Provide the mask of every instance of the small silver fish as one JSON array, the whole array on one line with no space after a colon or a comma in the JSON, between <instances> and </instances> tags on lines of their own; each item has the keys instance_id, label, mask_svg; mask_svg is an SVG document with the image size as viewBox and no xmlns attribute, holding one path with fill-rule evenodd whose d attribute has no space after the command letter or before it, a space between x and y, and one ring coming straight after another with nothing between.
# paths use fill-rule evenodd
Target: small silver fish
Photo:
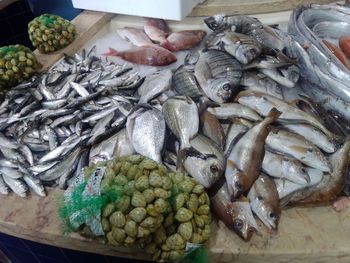
<instances>
[{"instance_id":1,"label":"small silver fish","mask_svg":"<svg viewBox=\"0 0 350 263\"><path fill-rule=\"evenodd\" d=\"M9 177L5 176L3 176L3 178L5 182L10 188L11 190L19 196L22 197L26 197L27 195L28 189L27 185L23 183L24 182L18 179L13 179Z\"/></svg>"},{"instance_id":2,"label":"small silver fish","mask_svg":"<svg viewBox=\"0 0 350 263\"><path fill-rule=\"evenodd\" d=\"M224 119L243 118L252 121L258 121L262 120L261 116L256 112L247 106L241 104L235 103L224 103L217 107L211 107L206 110L215 116L220 119Z\"/></svg>"},{"instance_id":3,"label":"small silver fish","mask_svg":"<svg viewBox=\"0 0 350 263\"><path fill-rule=\"evenodd\" d=\"M40 180L37 178L31 175L25 175L24 174L23 179L29 187L31 189L38 195L45 198L46 194L45 190Z\"/></svg>"}]
</instances>

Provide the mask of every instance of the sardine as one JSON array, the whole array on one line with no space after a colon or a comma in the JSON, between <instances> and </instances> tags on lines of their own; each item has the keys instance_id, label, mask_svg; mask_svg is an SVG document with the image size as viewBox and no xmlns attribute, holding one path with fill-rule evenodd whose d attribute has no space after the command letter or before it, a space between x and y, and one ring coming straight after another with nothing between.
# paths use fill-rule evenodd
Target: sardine
<instances>
[{"instance_id":1,"label":"sardine","mask_svg":"<svg viewBox=\"0 0 350 263\"><path fill-rule=\"evenodd\" d=\"M222 151L211 140L204 136L199 134L190 141L190 145L201 154L208 155L209 157L204 159L200 157L195 156L188 156L184 161L183 165L185 169L194 179L205 187L209 188L213 185L219 180L223 173L225 169L225 157Z\"/></svg>"},{"instance_id":2,"label":"sardine","mask_svg":"<svg viewBox=\"0 0 350 263\"><path fill-rule=\"evenodd\" d=\"M262 171L272 177L277 178L281 178L286 179L292 182L297 184L304 185L308 184L311 180L307 172L307 169L303 166L301 162L295 159L285 155L281 155L273 153L269 151L265 151L264 159L262 165Z\"/></svg>"},{"instance_id":3,"label":"sardine","mask_svg":"<svg viewBox=\"0 0 350 263\"><path fill-rule=\"evenodd\" d=\"M171 84L172 78L172 72L169 70L161 70L163 71L159 71L147 76L145 80L142 85L138 88L138 93L140 97L139 103L147 103L165 91L169 89Z\"/></svg>"},{"instance_id":4,"label":"sardine","mask_svg":"<svg viewBox=\"0 0 350 263\"><path fill-rule=\"evenodd\" d=\"M318 128L322 131L328 136L332 137L332 134L320 121L306 113L291 105L286 102L281 100L277 98L266 94L255 92L244 91L239 93L236 99L238 102L246 106L250 107L259 113L260 115L265 116L274 107L281 111L282 113L278 121L282 121L292 123L306 123Z\"/></svg>"},{"instance_id":5,"label":"sardine","mask_svg":"<svg viewBox=\"0 0 350 263\"><path fill-rule=\"evenodd\" d=\"M9 177L13 179L18 179L23 177L25 175L22 172L17 169L8 167L0 167L0 172L3 176L4 177Z\"/></svg>"},{"instance_id":6,"label":"sardine","mask_svg":"<svg viewBox=\"0 0 350 263\"><path fill-rule=\"evenodd\" d=\"M281 206L280 208L279 198L276 186L273 180L264 174L260 174L260 175L254 183L249 191L248 196L252 210L266 226L270 229L276 229L277 227L281 212Z\"/></svg>"},{"instance_id":7,"label":"sardine","mask_svg":"<svg viewBox=\"0 0 350 263\"><path fill-rule=\"evenodd\" d=\"M252 121L258 121L262 120L258 113L253 110L249 107L241 104L235 103L224 103L217 107L211 107L207 109L207 111L217 117L217 118L225 120L225 119L242 118Z\"/></svg>"},{"instance_id":8,"label":"sardine","mask_svg":"<svg viewBox=\"0 0 350 263\"><path fill-rule=\"evenodd\" d=\"M121 38L130 42L134 45L137 46L142 46L152 44L152 42L142 29L135 28L131 27L126 27L117 29L118 34Z\"/></svg>"},{"instance_id":9,"label":"sardine","mask_svg":"<svg viewBox=\"0 0 350 263\"><path fill-rule=\"evenodd\" d=\"M23 179L29 187L31 189L38 195L45 198L46 194L45 190L40 180L37 178L31 175L25 175L24 174Z\"/></svg>"},{"instance_id":10,"label":"sardine","mask_svg":"<svg viewBox=\"0 0 350 263\"><path fill-rule=\"evenodd\" d=\"M128 136L136 152L149 158L157 162L161 163L162 161L161 153L164 145L165 140L166 124L162 112L154 108L140 108L137 110L128 117L126 126L127 130Z\"/></svg>"},{"instance_id":11,"label":"sardine","mask_svg":"<svg viewBox=\"0 0 350 263\"><path fill-rule=\"evenodd\" d=\"M5 176L3 176L3 178L5 182L10 188L11 190L19 196L22 197L26 197L27 195L28 188L26 184L22 183L24 182L18 179L13 179L9 177Z\"/></svg>"},{"instance_id":12,"label":"sardine","mask_svg":"<svg viewBox=\"0 0 350 263\"><path fill-rule=\"evenodd\" d=\"M12 149L17 149L19 146L16 142L8 138L1 133L0 134L0 146L3 147L9 148Z\"/></svg>"},{"instance_id":13,"label":"sardine","mask_svg":"<svg viewBox=\"0 0 350 263\"><path fill-rule=\"evenodd\" d=\"M5 182L1 174L0 175L0 194L4 195L8 195L10 191L9 187L8 186Z\"/></svg>"},{"instance_id":14,"label":"sardine","mask_svg":"<svg viewBox=\"0 0 350 263\"><path fill-rule=\"evenodd\" d=\"M248 200L246 200L231 202L228 192L226 183L218 191L215 195L211 197L211 205L214 212L225 224L225 225L231 229L240 236L243 240L248 241L250 240L254 232L257 232L258 226L256 221L251 210Z\"/></svg>"},{"instance_id":15,"label":"sardine","mask_svg":"<svg viewBox=\"0 0 350 263\"><path fill-rule=\"evenodd\" d=\"M243 174L243 176L232 178L235 180L229 184L233 186L232 190L234 199L238 197L242 194L247 192L259 175L265 152L264 148L265 144L265 140L269 133L269 125L277 120L281 113L274 108L273 108L266 118L247 131L238 141L234 146L227 160L227 165L225 173L225 178L230 178L230 176L226 174L236 173L236 166Z\"/></svg>"},{"instance_id":16,"label":"sardine","mask_svg":"<svg viewBox=\"0 0 350 263\"><path fill-rule=\"evenodd\" d=\"M207 111L205 111L200 115L200 119L201 129L202 133L216 143L221 150L224 148L225 142L225 135L222 127L218 119L212 114Z\"/></svg>"},{"instance_id":17,"label":"sardine","mask_svg":"<svg viewBox=\"0 0 350 263\"><path fill-rule=\"evenodd\" d=\"M326 172L330 172L331 170L330 164L322 152L314 145L310 142L305 139L301 136L291 132L281 129L276 129L269 133L266 139L266 143L267 147L273 151L280 153L289 155L295 158L301 162L309 166L320 170Z\"/></svg>"},{"instance_id":18,"label":"sardine","mask_svg":"<svg viewBox=\"0 0 350 263\"><path fill-rule=\"evenodd\" d=\"M234 58L224 51L207 49L201 52L199 59L195 66L195 74L196 78L202 89L209 98L214 101L218 103L224 103L231 99L234 94L238 91L238 86L240 82L242 74L242 68L239 62Z\"/></svg>"}]
</instances>

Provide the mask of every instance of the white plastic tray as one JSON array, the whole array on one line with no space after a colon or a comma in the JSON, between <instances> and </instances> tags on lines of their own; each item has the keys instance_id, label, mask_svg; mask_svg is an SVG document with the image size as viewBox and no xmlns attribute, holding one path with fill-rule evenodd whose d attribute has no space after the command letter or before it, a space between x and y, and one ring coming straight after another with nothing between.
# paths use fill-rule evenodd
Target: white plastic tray
<instances>
[{"instance_id":1,"label":"white plastic tray","mask_svg":"<svg viewBox=\"0 0 350 263\"><path fill-rule=\"evenodd\" d=\"M159 18L173 20L181 20L187 16L196 5L204 1L205 0L72 0L73 6L76 8L122 14L139 16Z\"/></svg>"}]
</instances>

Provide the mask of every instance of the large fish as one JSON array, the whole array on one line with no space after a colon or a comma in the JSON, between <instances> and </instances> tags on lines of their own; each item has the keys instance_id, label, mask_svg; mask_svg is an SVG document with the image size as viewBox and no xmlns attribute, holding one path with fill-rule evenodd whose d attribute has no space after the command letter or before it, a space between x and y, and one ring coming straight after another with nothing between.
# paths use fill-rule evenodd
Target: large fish
<instances>
[{"instance_id":1,"label":"large fish","mask_svg":"<svg viewBox=\"0 0 350 263\"><path fill-rule=\"evenodd\" d=\"M162 47L174 52L177 51L190 49L200 44L200 43L206 35L206 31L200 30L183 30L185 31L174 32L169 35L166 40L166 42L162 43Z\"/></svg>"},{"instance_id":2,"label":"large fish","mask_svg":"<svg viewBox=\"0 0 350 263\"><path fill-rule=\"evenodd\" d=\"M276 186L273 180L264 174L260 174L260 175L254 183L249 191L248 196L252 210L267 227L271 229L276 229L278 224L279 218L281 213L281 209L279 201L279 198Z\"/></svg>"},{"instance_id":3,"label":"large fish","mask_svg":"<svg viewBox=\"0 0 350 263\"><path fill-rule=\"evenodd\" d=\"M258 177L260 173L265 151L264 147L265 145L265 140L268 135L270 130L269 127L271 123L275 122L281 113L274 108L270 112L265 119L258 123L246 132L238 141L234 146L227 160L225 175L226 179L230 177L226 174L236 173L236 167L243 173L239 176L235 176L230 184L232 187L233 197L236 198L242 194L247 192Z\"/></svg>"},{"instance_id":4,"label":"large fish","mask_svg":"<svg viewBox=\"0 0 350 263\"><path fill-rule=\"evenodd\" d=\"M330 172L331 170L330 164L322 152L314 145L310 142L305 139L301 136L291 132L281 129L276 129L269 133L266 139L266 145L272 150L280 153L289 155L295 158L301 162L309 166L320 170L326 172Z\"/></svg>"},{"instance_id":5,"label":"large fish","mask_svg":"<svg viewBox=\"0 0 350 263\"><path fill-rule=\"evenodd\" d=\"M134 45L137 46L141 46L148 45L152 44L152 42L142 29L135 28L131 27L126 27L118 29L117 28L117 32L120 37L130 42Z\"/></svg>"},{"instance_id":6,"label":"large fish","mask_svg":"<svg viewBox=\"0 0 350 263\"><path fill-rule=\"evenodd\" d=\"M250 240L254 232L257 232L258 228L257 224L250 207L248 200L243 200L231 202L228 192L227 185L223 184L216 194L211 197L211 205L214 212L225 224L228 227L238 234L242 239L246 241Z\"/></svg>"},{"instance_id":7,"label":"large fish","mask_svg":"<svg viewBox=\"0 0 350 263\"><path fill-rule=\"evenodd\" d=\"M242 74L242 68L239 62L225 51L206 49L201 52L199 59L195 66L195 74L196 78L202 89L209 98L214 101L218 103L223 103L228 101L238 90L238 89Z\"/></svg>"},{"instance_id":8,"label":"large fish","mask_svg":"<svg viewBox=\"0 0 350 263\"><path fill-rule=\"evenodd\" d=\"M157 162L161 163L162 161L161 153L164 145L165 139L166 126L164 118L162 112L157 109L153 108L141 107L135 111L128 117L126 126L128 135L131 142L136 152L149 158Z\"/></svg>"},{"instance_id":9,"label":"large fish","mask_svg":"<svg viewBox=\"0 0 350 263\"><path fill-rule=\"evenodd\" d=\"M149 18L143 18L146 20L145 24L143 28L145 32L151 40L160 43L166 42L166 37L167 37L169 33L169 29L166 23L163 19Z\"/></svg>"}]
</instances>

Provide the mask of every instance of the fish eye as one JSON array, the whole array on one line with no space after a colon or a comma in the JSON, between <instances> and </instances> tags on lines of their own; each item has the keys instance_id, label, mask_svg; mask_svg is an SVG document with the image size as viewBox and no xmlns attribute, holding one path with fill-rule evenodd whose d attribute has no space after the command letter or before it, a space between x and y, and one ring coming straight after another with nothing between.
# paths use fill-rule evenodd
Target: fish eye
<instances>
[{"instance_id":1,"label":"fish eye","mask_svg":"<svg viewBox=\"0 0 350 263\"><path fill-rule=\"evenodd\" d=\"M233 225L234 229L239 230L241 230L243 227L243 221L240 219L235 219L233 223Z\"/></svg>"},{"instance_id":2,"label":"fish eye","mask_svg":"<svg viewBox=\"0 0 350 263\"><path fill-rule=\"evenodd\" d=\"M269 216L271 219L276 219L277 218L277 214L273 212L271 212L270 211Z\"/></svg>"},{"instance_id":3,"label":"fish eye","mask_svg":"<svg viewBox=\"0 0 350 263\"><path fill-rule=\"evenodd\" d=\"M231 88L230 84L227 83L222 86L222 87L225 91L229 91Z\"/></svg>"},{"instance_id":4,"label":"fish eye","mask_svg":"<svg viewBox=\"0 0 350 263\"><path fill-rule=\"evenodd\" d=\"M241 183L239 182L235 182L235 187L238 191L242 191L243 189L243 187Z\"/></svg>"},{"instance_id":5,"label":"fish eye","mask_svg":"<svg viewBox=\"0 0 350 263\"><path fill-rule=\"evenodd\" d=\"M301 170L302 173L306 173L306 171L305 167L302 167Z\"/></svg>"},{"instance_id":6,"label":"fish eye","mask_svg":"<svg viewBox=\"0 0 350 263\"><path fill-rule=\"evenodd\" d=\"M258 197L257 195L257 198L259 201L263 200L263 197L259 195Z\"/></svg>"},{"instance_id":7,"label":"fish eye","mask_svg":"<svg viewBox=\"0 0 350 263\"><path fill-rule=\"evenodd\" d=\"M216 165L211 165L210 167L210 171L213 173L217 173L219 169L218 168Z\"/></svg>"}]
</instances>

